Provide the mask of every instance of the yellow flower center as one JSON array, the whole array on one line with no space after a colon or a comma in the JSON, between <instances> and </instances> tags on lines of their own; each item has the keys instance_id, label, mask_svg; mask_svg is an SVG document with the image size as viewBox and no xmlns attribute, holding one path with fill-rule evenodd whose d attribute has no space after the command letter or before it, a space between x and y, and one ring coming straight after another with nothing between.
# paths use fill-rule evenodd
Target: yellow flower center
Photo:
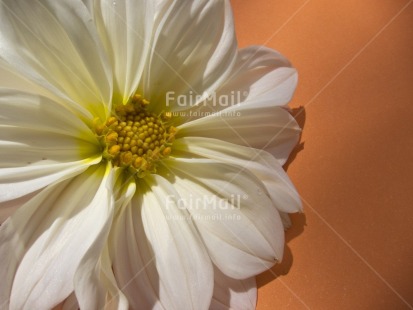
<instances>
[{"instance_id":1,"label":"yellow flower center","mask_svg":"<svg viewBox=\"0 0 413 310\"><path fill-rule=\"evenodd\" d=\"M158 161L170 155L172 149L171 147L176 131L175 127L166 124L170 117L166 112L160 116L153 114L145 109L150 103L139 95L134 95L127 104L116 106L112 115L108 118L104 124L99 124L95 126L95 132L99 137L104 148L103 153L104 158L111 161L114 167L125 167L133 174L141 178L150 173L156 173L156 165Z\"/></svg>"}]
</instances>

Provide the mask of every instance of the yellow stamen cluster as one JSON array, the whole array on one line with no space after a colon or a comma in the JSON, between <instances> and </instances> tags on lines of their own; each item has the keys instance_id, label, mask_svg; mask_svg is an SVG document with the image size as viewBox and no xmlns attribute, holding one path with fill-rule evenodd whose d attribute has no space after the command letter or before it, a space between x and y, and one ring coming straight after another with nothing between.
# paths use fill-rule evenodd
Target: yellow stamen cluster
<instances>
[{"instance_id":1,"label":"yellow stamen cluster","mask_svg":"<svg viewBox=\"0 0 413 310\"><path fill-rule=\"evenodd\" d=\"M156 162L163 158L169 156L172 150L171 146L177 129L172 126L167 127L161 118L145 109L149 102L136 94L126 105L120 105L115 108L114 116L109 117L103 125L95 127L97 134L101 136L104 147L104 157L112 162L114 166L127 167L131 172L139 177L143 177L149 173L156 173Z\"/></svg>"}]
</instances>

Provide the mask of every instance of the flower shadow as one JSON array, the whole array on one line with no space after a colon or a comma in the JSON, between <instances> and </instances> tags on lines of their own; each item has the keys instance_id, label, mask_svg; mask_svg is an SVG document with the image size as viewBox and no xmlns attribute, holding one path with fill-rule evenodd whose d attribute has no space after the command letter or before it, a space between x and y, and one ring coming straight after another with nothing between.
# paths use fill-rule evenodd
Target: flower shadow
<instances>
[{"instance_id":1,"label":"flower shadow","mask_svg":"<svg viewBox=\"0 0 413 310\"><path fill-rule=\"evenodd\" d=\"M291 214L289 216L292 222L292 226L287 230L285 236L286 242L283 259L281 263L277 264L270 269L263 273L257 276L257 287L261 287L270 282L281 276L288 274L292 266L293 262L293 256L288 244L290 241L298 236L303 232L306 225L306 218L305 214L301 213L297 213ZM304 128L306 116L306 112L304 107L298 107L290 110L290 112L293 116L297 122L300 128ZM304 143L300 140L299 144L294 148L289 157L287 161L283 167L287 171L289 166L297 156L304 148Z\"/></svg>"},{"instance_id":2,"label":"flower shadow","mask_svg":"<svg viewBox=\"0 0 413 310\"><path fill-rule=\"evenodd\" d=\"M306 113L305 108L301 106L301 107L291 109L290 112L297 122L301 129L304 129L306 117ZM304 148L304 143L301 139L301 137L300 136L300 141L297 145L292 151L287 161L283 166L285 170L288 170L289 165L292 163L297 156Z\"/></svg>"}]
</instances>

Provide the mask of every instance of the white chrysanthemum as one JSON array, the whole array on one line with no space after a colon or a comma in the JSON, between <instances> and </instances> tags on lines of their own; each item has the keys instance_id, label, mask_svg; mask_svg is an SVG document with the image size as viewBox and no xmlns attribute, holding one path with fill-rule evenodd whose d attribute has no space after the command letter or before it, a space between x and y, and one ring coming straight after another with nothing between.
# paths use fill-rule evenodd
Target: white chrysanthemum
<instances>
[{"instance_id":1,"label":"white chrysanthemum","mask_svg":"<svg viewBox=\"0 0 413 310\"><path fill-rule=\"evenodd\" d=\"M0 90L0 219L0 309L49 309L63 303L63 309L101 309L105 307L123 309L229 309L254 309L256 299L255 275L265 270L281 259L284 245L282 218L286 213L300 211L299 198L282 167L299 137L299 127L285 108L296 86L297 74L287 60L275 51L260 47L250 47L237 51L232 17L228 1L60 0L2 0L0 6L0 57L5 65L47 90L46 96L7 89Z\"/></svg>"}]
</instances>

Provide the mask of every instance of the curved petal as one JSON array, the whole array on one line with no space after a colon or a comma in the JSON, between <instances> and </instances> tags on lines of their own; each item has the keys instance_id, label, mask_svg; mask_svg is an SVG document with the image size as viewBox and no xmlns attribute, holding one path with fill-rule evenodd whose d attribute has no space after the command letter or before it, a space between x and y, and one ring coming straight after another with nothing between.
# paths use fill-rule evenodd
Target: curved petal
<instances>
[{"instance_id":1,"label":"curved petal","mask_svg":"<svg viewBox=\"0 0 413 310\"><path fill-rule=\"evenodd\" d=\"M91 17L87 9L80 0L66 0L62 1L40 0L33 5L24 0L3 0L0 5L0 57L10 64L23 75L64 98L78 104L90 111L93 115L104 119L110 106L112 90L111 71L94 26L90 21Z\"/></svg>"},{"instance_id":2,"label":"curved petal","mask_svg":"<svg viewBox=\"0 0 413 310\"><path fill-rule=\"evenodd\" d=\"M145 97L156 105L155 109L159 112L165 109L172 110L183 109L175 103L178 96L190 98L198 95L204 98L215 91L217 87L223 83L231 72L236 59L237 46L234 31L233 19L229 1L214 1L200 0L198 1L173 1L170 6L158 13L152 46L152 51L144 75L144 79L141 85ZM175 99L167 99L167 94L172 95ZM157 9L166 8L159 5Z\"/></svg>"},{"instance_id":3,"label":"curved petal","mask_svg":"<svg viewBox=\"0 0 413 310\"><path fill-rule=\"evenodd\" d=\"M12 200L33 192L50 184L77 174L83 171L89 166L100 161L99 146L98 141L89 128L64 106L57 103L45 97L27 94L21 92L2 89L0 93L0 155L2 159L0 166L0 202Z\"/></svg>"},{"instance_id":4,"label":"curved petal","mask_svg":"<svg viewBox=\"0 0 413 310\"><path fill-rule=\"evenodd\" d=\"M251 46L246 48L241 49L238 54L237 65L234 67L230 77L220 90L222 94L229 93L230 91L239 92L245 94L242 98L244 102L253 101L266 101L271 102L271 105L285 105L291 100L297 85L298 76L296 71L288 60L278 52L269 48L262 46Z\"/></svg>"},{"instance_id":5,"label":"curved petal","mask_svg":"<svg viewBox=\"0 0 413 310\"><path fill-rule=\"evenodd\" d=\"M186 137L174 141L174 152L177 151L179 156L192 157L204 157L230 164L234 164L249 170L253 174L264 184L266 190L274 205L279 211L291 213L302 211L302 205L298 193L279 162L270 154L264 151L237 145L216 139L197 137Z\"/></svg>"},{"instance_id":6,"label":"curved petal","mask_svg":"<svg viewBox=\"0 0 413 310\"><path fill-rule=\"evenodd\" d=\"M178 132L177 137L193 136L214 138L237 144L259 149L264 149L269 152L279 160L282 166L285 163L291 152L298 142L300 137L301 130L295 120L288 111L282 107L274 105L265 101L251 101L235 105L216 113L195 120L184 124L178 127Z\"/></svg>"},{"instance_id":7,"label":"curved petal","mask_svg":"<svg viewBox=\"0 0 413 310\"><path fill-rule=\"evenodd\" d=\"M205 101L191 107L191 108L180 114L186 121L197 119L215 112L221 111L231 106L242 103L255 102L264 102L272 106L285 106L291 99L296 88L298 76L296 70L290 66L292 65L286 58L276 51L262 46L250 46L239 50L236 63L233 68L230 76L224 84L209 98Z\"/></svg>"},{"instance_id":8,"label":"curved petal","mask_svg":"<svg viewBox=\"0 0 413 310\"><path fill-rule=\"evenodd\" d=\"M77 301L80 309L106 309L104 310L115 309L120 310L122 309L127 310L129 306L128 301L118 286L112 268L112 259L110 255L110 240L113 229L108 235L109 229L102 230L105 236L99 237L96 241L89 249L80 263L75 275L74 284ZM122 170L114 168L114 185L112 191L115 206L114 223L117 218L117 213L122 212L123 208L129 203L136 189L136 183L132 180L128 180ZM120 189L118 193L115 189ZM112 224L111 228L115 229Z\"/></svg>"},{"instance_id":9,"label":"curved petal","mask_svg":"<svg viewBox=\"0 0 413 310\"><path fill-rule=\"evenodd\" d=\"M9 217L21 206L23 205L31 199L41 191L39 190L40 191L36 191L29 194L16 199L3 202L0 203L0 225Z\"/></svg>"},{"instance_id":10,"label":"curved petal","mask_svg":"<svg viewBox=\"0 0 413 310\"><path fill-rule=\"evenodd\" d=\"M83 121L66 106L62 104L44 96L33 94L11 89L0 88L0 126L14 126L22 128L27 128L39 130L50 131L64 135L78 137L90 143L97 143L96 139L89 128Z\"/></svg>"},{"instance_id":11,"label":"curved petal","mask_svg":"<svg viewBox=\"0 0 413 310\"><path fill-rule=\"evenodd\" d=\"M267 195L264 185L252 174L242 167L222 163L207 159L172 159L164 161L173 174L174 186L180 196L180 204L182 208L186 208L190 213L215 265L227 276L237 279L244 279L255 275L269 268L282 258L284 246L284 233L278 210L272 206L271 200Z\"/></svg>"},{"instance_id":12,"label":"curved petal","mask_svg":"<svg viewBox=\"0 0 413 310\"><path fill-rule=\"evenodd\" d=\"M0 204L0 225L18 209L26 200L22 199L17 199L11 203L9 201L1 203Z\"/></svg>"},{"instance_id":13,"label":"curved petal","mask_svg":"<svg viewBox=\"0 0 413 310\"><path fill-rule=\"evenodd\" d=\"M114 98L124 102L126 102L129 98L136 90L141 77L150 46L151 37L155 18L155 10L153 1L146 1L124 0L120 1L106 0L89 0L88 5L92 14L102 41L104 45L112 65L114 78Z\"/></svg>"},{"instance_id":14,"label":"curved petal","mask_svg":"<svg viewBox=\"0 0 413 310\"><path fill-rule=\"evenodd\" d=\"M241 310L253 310L256 308L257 298L257 290L255 276L244 280L236 280L226 276L215 267L214 274L214 294L211 303L210 310L228 310L232 309Z\"/></svg>"},{"instance_id":15,"label":"curved petal","mask_svg":"<svg viewBox=\"0 0 413 310\"><path fill-rule=\"evenodd\" d=\"M112 269L112 263L109 254L108 248L104 247L103 253L99 256L104 245L102 241L106 241L106 236L100 237L97 240L88 251L80 263L75 275L74 285L76 295L80 309L103 309L107 310L111 309L124 310L129 310L129 305L127 299L121 292L117 285ZM106 229L102 231L107 234L108 230Z\"/></svg>"},{"instance_id":16,"label":"curved petal","mask_svg":"<svg viewBox=\"0 0 413 310\"><path fill-rule=\"evenodd\" d=\"M10 300L10 309L21 309L27 306L38 309L48 309L52 308L64 300L73 290L73 278L81 260L90 247L101 237L111 221L113 210L113 201L110 190L111 174L109 166L98 166L89 169L77 177L49 187L44 190L20 208L0 226L0 258L2 262L0 273L2 284L0 291L0 300L5 301Z\"/></svg>"},{"instance_id":17,"label":"curved petal","mask_svg":"<svg viewBox=\"0 0 413 310\"><path fill-rule=\"evenodd\" d=\"M74 285L77 296L74 291L62 304L62 310L93 309L103 309L107 310L112 309L129 309L129 303L125 296L118 287L112 268L112 264L107 243L102 254L98 257L100 251L96 251L93 246L88 252L82 260L79 267L76 272Z\"/></svg>"},{"instance_id":18,"label":"curved petal","mask_svg":"<svg viewBox=\"0 0 413 310\"><path fill-rule=\"evenodd\" d=\"M0 57L0 84L2 88L8 88L38 94L50 94L45 89L20 75L19 73L12 69L10 65L8 64Z\"/></svg>"},{"instance_id":19,"label":"curved petal","mask_svg":"<svg viewBox=\"0 0 413 310\"><path fill-rule=\"evenodd\" d=\"M144 234L143 225L141 219L141 203L137 196L124 210L115 223L114 235L112 245L114 249L114 253L113 268L115 276L120 288L128 299L131 309L165 309L159 302L159 282L153 255L153 251L146 240L143 242L137 241L144 238L139 236Z\"/></svg>"},{"instance_id":20,"label":"curved petal","mask_svg":"<svg viewBox=\"0 0 413 310\"><path fill-rule=\"evenodd\" d=\"M93 161L85 160L68 163L60 163L50 162L45 160L44 163L31 165L26 167L12 168L4 168L0 170L0 202L13 200L36 191L48 185L76 176L86 170L91 164L98 163L101 159L97 159Z\"/></svg>"},{"instance_id":21,"label":"curved petal","mask_svg":"<svg viewBox=\"0 0 413 310\"><path fill-rule=\"evenodd\" d=\"M155 175L145 180L146 186L143 182L137 185L138 190L130 205L120 218L117 224L117 237L115 241L117 248L114 261L114 270L119 284L127 297L133 309L207 309L212 296L213 282L213 273L211 263L200 239L185 210L178 208L176 199L177 195L170 183L161 177Z\"/></svg>"}]
</instances>

